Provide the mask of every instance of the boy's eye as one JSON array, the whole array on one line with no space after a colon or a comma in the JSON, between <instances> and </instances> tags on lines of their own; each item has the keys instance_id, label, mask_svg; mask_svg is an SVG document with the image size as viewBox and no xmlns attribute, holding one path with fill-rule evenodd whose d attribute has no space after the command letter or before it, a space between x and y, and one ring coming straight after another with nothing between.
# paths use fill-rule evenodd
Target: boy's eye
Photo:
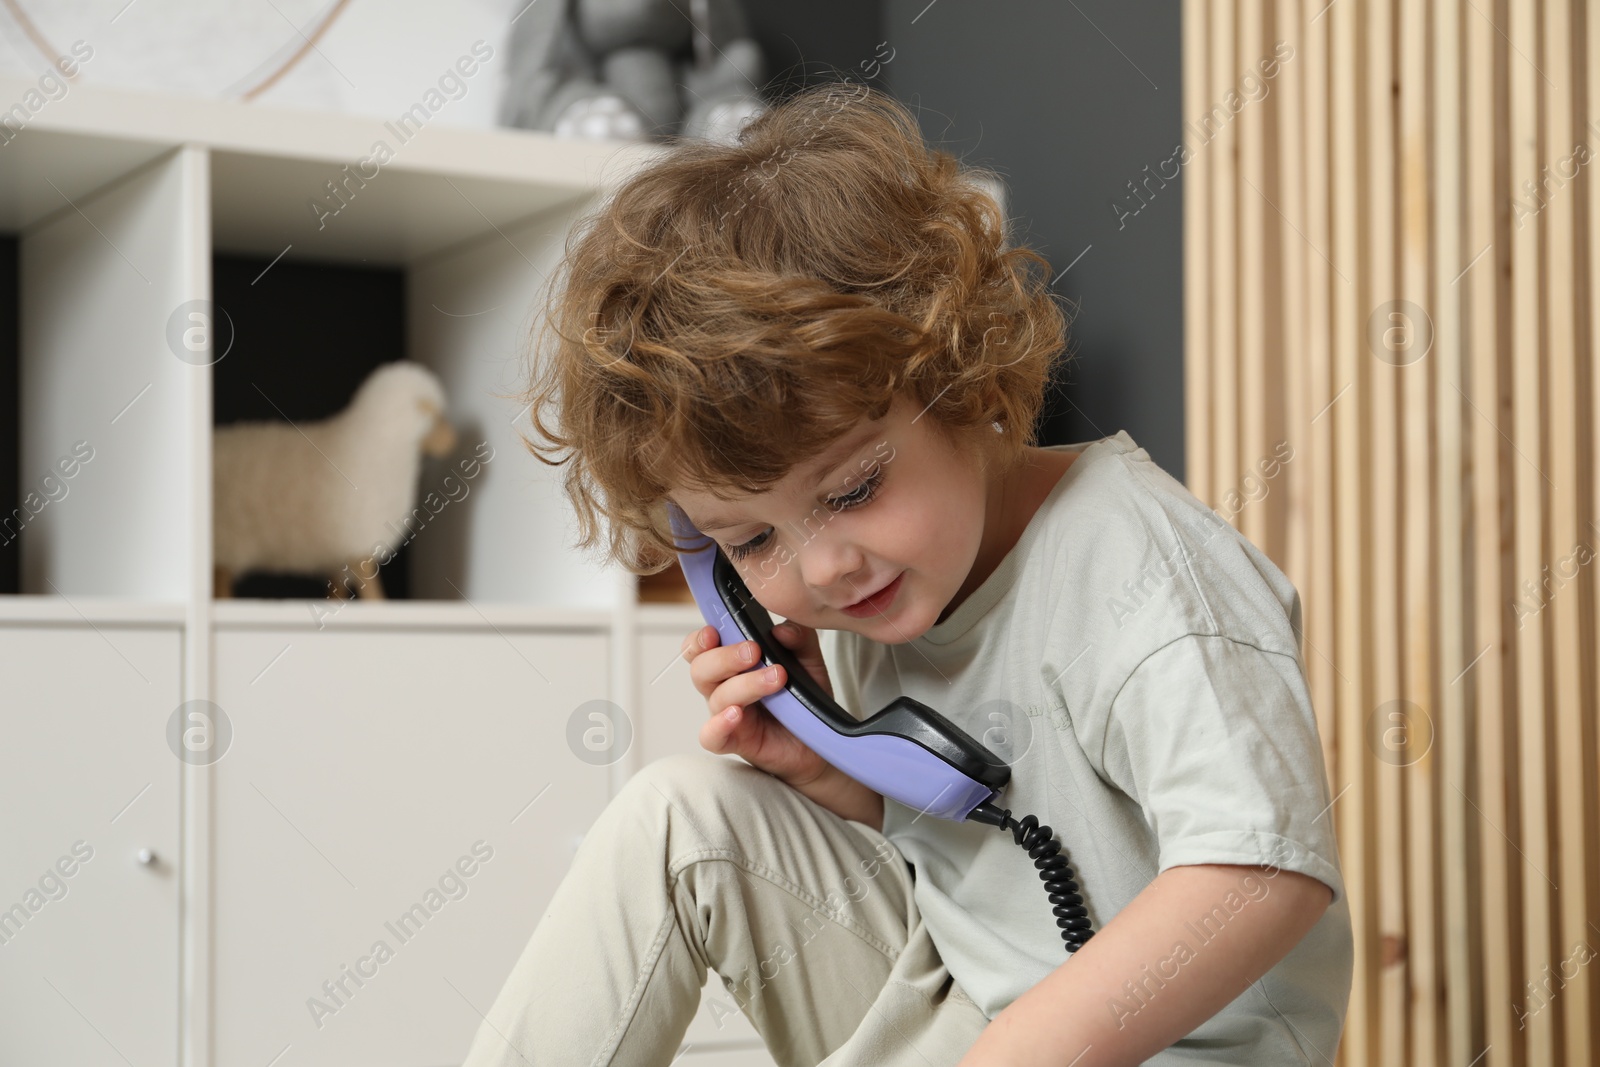
<instances>
[{"instance_id":1,"label":"boy's eye","mask_svg":"<svg viewBox=\"0 0 1600 1067\"><path fill-rule=\"evenodd\" d=\"M765 543L765 539L769 538L769 533L764 532L755 538L740 545L734 545L728 546L728 553L731 559L736 561L742 559L756 551Z\"/></svg>"},{"instance_id":2,"label":"boy's eye","mask_svg":"<svg viewBox=\"0 0 1600 1067\"><path fill-rule=\"evenodd\" d=\"M846 496L830 499L827 503L834 512L846 510L864 505L875 495L882 481L882 466L874 468L874 473L857 489ZM770 531L766 531L751 540L739 545L728 546L727 551L730 558L735 561L740 560L760 550L770 538Z\"/></svg>"}]
</instances>

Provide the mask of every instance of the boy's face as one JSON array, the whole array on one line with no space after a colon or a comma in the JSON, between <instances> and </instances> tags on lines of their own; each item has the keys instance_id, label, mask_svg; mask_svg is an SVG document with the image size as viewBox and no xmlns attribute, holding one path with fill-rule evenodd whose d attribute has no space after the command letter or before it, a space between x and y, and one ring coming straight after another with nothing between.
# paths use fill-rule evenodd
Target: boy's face
<instances>
[{"instance_id":1,"label":"boy's face","mask_svg":"<svg viewBox=\"0 0 1600 1067\"><path fill-rule=\"evenodd\" d=\"M721 546L755 597L768 611L812 628L850 630L886 645L911 641L933 625L960 594L963 599L993 568L975 570L975 563L999 543L999 486L984 475L976 451L953 449L910 401L897 396L883 420L862 422L824 455L804 460L770 491L723 501L705 491L677 490L670 495L694 524ZM888 602L844 610L898 582Z\"/></svg>"}]
</instances>

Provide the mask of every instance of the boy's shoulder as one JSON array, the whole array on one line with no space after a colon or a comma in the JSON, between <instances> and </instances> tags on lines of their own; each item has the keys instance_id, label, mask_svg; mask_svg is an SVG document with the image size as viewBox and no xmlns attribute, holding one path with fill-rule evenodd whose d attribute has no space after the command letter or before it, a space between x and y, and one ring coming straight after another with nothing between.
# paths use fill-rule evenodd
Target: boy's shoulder
<instances>
[{"instance_id":1,"label":"boy's shoulder","mask_svg":"<svg viewBox=\"0 0 1600 1067\"><path fill-rule=\"evenodd\" d=\"M1088 647L1098 653L1107 683L1128 675L1145 657L1174 640L1192 634L1227 637L1293 656L1300 655L1300 609L1298 591L1271 559L1160 465L1124 431L1081 445L1052 446L1083 451L1064 476L1063 491L1051 495L1038 535L1018 577L1019 609L1013 617L1049 627L1046 649L1053 655L1071 655Z\"/></svg>"}]
</instances>

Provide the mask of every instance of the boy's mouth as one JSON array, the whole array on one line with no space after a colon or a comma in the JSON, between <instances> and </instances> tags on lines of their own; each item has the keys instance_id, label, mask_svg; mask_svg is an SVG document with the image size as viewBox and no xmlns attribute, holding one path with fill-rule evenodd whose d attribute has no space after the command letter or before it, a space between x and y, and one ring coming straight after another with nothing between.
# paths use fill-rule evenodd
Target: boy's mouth
<instances>
[{"instance_id":1,"label":"boy's mouth","mask_svg":"<svg viewBox=\"0 0 1600 1067\"><path fill-rule=\"evenodd\" d=\"M889 583L876 592L853 604L845 606L839 610L854 617L866 617L883 612L893 601L898 593L904 575L902 571Z\"/></svg>"}]
</instances>

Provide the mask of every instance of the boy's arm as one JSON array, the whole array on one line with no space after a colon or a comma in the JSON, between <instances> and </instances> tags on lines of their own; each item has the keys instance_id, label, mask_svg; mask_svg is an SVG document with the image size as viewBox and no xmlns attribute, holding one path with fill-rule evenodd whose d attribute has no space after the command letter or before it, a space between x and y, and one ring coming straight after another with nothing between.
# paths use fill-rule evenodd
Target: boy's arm
<instances>
[{"instance_id":1,"label":"boy's arm","mask_svg":"<svg viewBox=\"0 0 1600 1067\"><path fill-rule=\"evenodd\" d=\"M843 818L863 823L881 832L883 816L883 796L828 764L824 763L825 769L814 779L804 782L786 782L817 803Z\"/></svg>"},{"instance_id":2,"label":"boy's arm","mask_svg":"<svg viewBox=\"0 0 1600 1067\"><path fill-rule=\"evenodd\" d=\"M997 1014L957 1067L1064 1067L1133 1067L1185 1036L1232 1001L1287 954L1316 923L1331 902L1332 891L1320 881L1296 872L1273 868L1203 864L1171 867L1159 875L1064 964ZM1215 912L1223 918L1204 930L1212 939L1202 943L1198 920Z\"/></svg>"}]
</instances>

